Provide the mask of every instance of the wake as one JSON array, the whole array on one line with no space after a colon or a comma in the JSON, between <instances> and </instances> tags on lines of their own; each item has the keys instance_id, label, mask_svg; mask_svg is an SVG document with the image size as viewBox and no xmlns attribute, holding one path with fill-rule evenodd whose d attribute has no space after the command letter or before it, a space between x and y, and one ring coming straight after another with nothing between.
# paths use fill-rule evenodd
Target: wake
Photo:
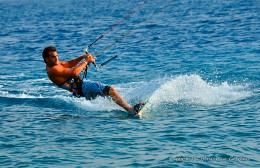
<instances>
[{"instance_id":1,"label":"wake","mask_svg":"<svg viewBox=\"0 0 260 168\"><path fill-rule=\"evenodd\" d=\"M248 91L247 86L241 85L231 85L226 82L219 84L213 84L205 81L198 75L183 75L170 79L164 83L154 92L152 94L149 100L153 103L159 104L165 102L170 102L174 103L183 102L191 104L199 104L208 106L225 104L243 99L252 95L252 91Z\"/></svg>"},{"instance_id":2,"label":"wake","mask_svg":"<svg viewBox=\"0 0 260 168\"><path fill-rule=\"evenodd\" d=\"M154 109L162 104L198 105L207 106L222 105L241 100L251 96L254 94L250 90L247 85L236 85L225 82L218 84L211 83L204 80L198 75L193 74L191 75L182 75L174 77L169 77L161 78L150 81L146 81L126 83L115 85L114 86L126 101L133 105L142 101L148 101L153 105ZM19 82L12 81L12 84L18 86L15 92L13 88L6 89L4 85L0 84L0 97L20 99L28 100L29 99L35 99L37 102L40 99L54 101L52 100L60 101L67 104L70 104L77 108L88 111L110 111L117 110L124 111L123 109L114 103L111 99L107 98L99 97L93 100L89 101L84 98L75 98L68 92L58 88L50 83L48 79L40 79L30 80L31 83L22 84Z\"/></svg>"}]
</instances>

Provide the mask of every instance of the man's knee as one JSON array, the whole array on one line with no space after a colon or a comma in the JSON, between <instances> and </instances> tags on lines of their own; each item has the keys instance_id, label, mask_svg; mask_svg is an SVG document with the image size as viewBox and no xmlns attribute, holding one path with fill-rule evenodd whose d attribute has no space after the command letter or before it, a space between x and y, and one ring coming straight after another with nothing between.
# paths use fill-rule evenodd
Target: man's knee
<instances>
[{"instance_id":1,"label":"man's knee","mask_svg":"<svg viewBox=\"0 0 260 168\"><path fill-rule=\"evenodd\" d=\"M103 91L103 92L105 95L109 95L112 93L110 92L115 92L115 88L112 86L107 86L109 85L105 86L104 90Z\"/></svg>"}]
</instances>

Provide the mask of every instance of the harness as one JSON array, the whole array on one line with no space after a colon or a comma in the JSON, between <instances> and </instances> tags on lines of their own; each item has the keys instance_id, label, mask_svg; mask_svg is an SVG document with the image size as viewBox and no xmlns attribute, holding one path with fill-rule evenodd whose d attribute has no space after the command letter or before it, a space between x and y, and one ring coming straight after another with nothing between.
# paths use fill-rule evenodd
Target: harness
<instances>
[{"instance_id":1,"label":"harness","mask_svg":"<svg viewBox=\"0 0 260 168\"><path fill-rule=\"evenodd\" d=\"M82 80L80 76L74 76L70 78L67 81L60 85L58 86L61 88L69 91L73 93L74 96L79 97L83 96L84 98L84 95L82 91Z\"/></svg>"}]
</instances>

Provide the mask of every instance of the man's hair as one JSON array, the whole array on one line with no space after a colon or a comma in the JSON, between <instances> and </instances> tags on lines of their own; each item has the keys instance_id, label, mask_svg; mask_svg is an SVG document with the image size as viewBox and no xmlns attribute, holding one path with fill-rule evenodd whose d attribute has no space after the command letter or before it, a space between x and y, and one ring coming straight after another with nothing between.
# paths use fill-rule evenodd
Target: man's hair
<instances>
[{"instance_id":1,"label":"man's hair","mask_svg":"<svg viewBox=\"0 0 260 168\"><path fill-rule=\"evenodd\" d=\"M44 60L45 64L46 63L45 59L49 57L49 55L50 57L49 52L53 52L57 51L55 47L53 46L49 46L45 48L44 49L42 53L42 56Z\"/></svg>"}]
</instances>

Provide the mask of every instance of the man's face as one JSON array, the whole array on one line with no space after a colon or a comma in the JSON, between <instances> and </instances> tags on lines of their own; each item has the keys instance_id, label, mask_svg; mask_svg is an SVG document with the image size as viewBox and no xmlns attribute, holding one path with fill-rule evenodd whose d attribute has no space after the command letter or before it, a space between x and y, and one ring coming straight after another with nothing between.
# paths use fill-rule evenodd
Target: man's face
<instances>
[{"instance_id":1,"label":"man's face","mask_svg":"<svg viewBox=\"0 0 260 168\"><path fill-rule=\"evenodd\" d=\"M58 63L58 55L56 51L54 52L50 52L49 55L51 56L48 57L48 61L51 66L57 65Z\"/></svg>"}]
</instances>

